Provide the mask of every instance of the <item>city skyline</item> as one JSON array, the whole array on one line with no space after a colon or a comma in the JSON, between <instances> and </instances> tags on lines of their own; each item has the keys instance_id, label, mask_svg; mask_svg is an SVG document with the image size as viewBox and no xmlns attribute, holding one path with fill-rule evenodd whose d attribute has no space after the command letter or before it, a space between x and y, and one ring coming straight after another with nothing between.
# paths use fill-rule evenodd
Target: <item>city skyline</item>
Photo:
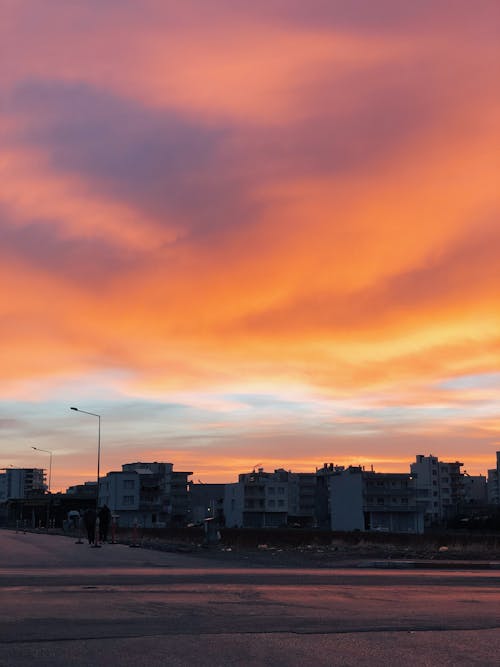
<instances>
[{"instance_id":1,"label":"city skyline","mask_svg":"<svg viewBox=\"0 0 500 667\"><path fill-rule=\"evenodd\" d=\"M232 484L238 481L239 476L259 472L265 472L265 474L282 471L290 473L307 473L311 474L320 472L329 468L336 471L356 468L382 474L389 474L393 471L382 469L375 469L374 465L366 463L354 463L342 461L330 461L315 465L310 463L303 463L305 469L290 469L287 461L283 460L280 465L272 468L264 468L261 461L248 469L236 471L235 478L222 481L219 474L217 484ZM178 474L180 470L175 461L158 460L153 462L144 459L132 461L122 462L114 469L100 470L99 480L102 483L110 473L122 472L124 467L129 467L134 465L147 467L153 464L172 466ZM461 476L471 477L467 467L467 463L458 459L445 461L431 453L425 454L415 454L412 460L406 461L406 469L399 468L399 462L397 472L412 475L411 468L419 458L435 458L441 465L459 465L461 469ZM25 470L34 470L43 471L46 489L50 492L48 481L50 471L42 466L24 467L18 468L11 466L0 468L2 472ZM97 478L93 478L90 471L89 478L82 482L81 474L75 474L76 481L69 483L67 488L62 488L51 493L60 493L67 492L68 488L84 484L96 485ZM487 481L489 470L495 470L500 452L496 452L496 459L489 462L489 469L476 473L475 477L484 477ZM211 483L199 479L196 470L185 472L190 477L189 482L203 485ZM397 463L389 460L386 464L390 468Z\"/></svg>"},{"instance_id":2,"label":"city skyline","mask_svg":"<svg viewBox=\"0 0 500 667\"><path fill-rule=\"evenodd\" d=\"M500 50L498 36L499 5L495 2L370 0L257 1L253 3L196 0L105 3L9 2L1 9L2 64L0 234L1 369L0 412L2 466L48 468L46 449L53 452L52 487L56 490L95 478L97 423L92 417L70 412L70 405L102 416L101 470L113 470L124 460L172 461L207 482L227 481L258 464L272 470L286 460L294 471L329 461L401 472L417 451L463 462L469 474L485 474L500 447L500 245L498 164Z\"/></svg>"}]
</instances>

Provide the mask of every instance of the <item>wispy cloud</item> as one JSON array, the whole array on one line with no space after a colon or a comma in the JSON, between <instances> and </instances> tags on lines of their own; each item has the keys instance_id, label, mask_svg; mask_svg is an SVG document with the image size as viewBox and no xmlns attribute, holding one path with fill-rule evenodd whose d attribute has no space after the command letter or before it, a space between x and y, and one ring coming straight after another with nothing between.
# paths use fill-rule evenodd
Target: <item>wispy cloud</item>
<instances>
[{"instance_id":1,"label":"wispy cloud","mask_svg":"<svg viewBox=\"0 0 500 667\"><path fill-rule=\"evenodd\" d=\"M66 458L68 475L79 450L92 471L92 446L66 414L66 397L74 396L105 412L117 435L109 444L109 465L118 466L120 451L136 458L177 456L213 477L217 468L229 475L261 458L271 466L288 455L294 466L321 461L332 448L343 460L401 461L415 451L439 448L482 465L498 445L496 379L500 371L498 177L499 91L498 3L437 0L412 3L395 0L234 2L204 0L85 3L37 0L27 3L6 2L0 33L6 67L0 68L3 102L0 114L0 245L1 413L6 455L13 461L28 437L51 438Z\"/></svg>"}]
</instances>

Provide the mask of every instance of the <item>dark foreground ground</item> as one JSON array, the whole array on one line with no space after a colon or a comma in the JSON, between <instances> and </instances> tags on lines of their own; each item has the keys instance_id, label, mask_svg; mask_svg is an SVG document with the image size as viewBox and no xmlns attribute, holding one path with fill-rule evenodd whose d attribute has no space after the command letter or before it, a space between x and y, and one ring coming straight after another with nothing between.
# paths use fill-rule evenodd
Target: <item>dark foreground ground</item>
<instances>
[{"instance_id":1,"label":"dark foreground ground","mask_svg":"<svg viewBox=\"0 0 500 667\"><path fill-rule=\"evenodd\" d=\"M490 536L480 538L449 535L414 538L410 536L389 536L355 536L351 535L335 536L322 536L318 541L312 534L309 540L300 541L300 533L295 535L298 543L294 544L285 533L285 539L280 539L280 533L253 535L250 531L246 536L243 530L226 533L220 543L208 546L204 544L203 535L199 534L198 539L182 540L145 533L135 541L144 548L197 555L207 558L243 564L249 563L283 567L337 567L342 564L361 565L373 562L410 561L440 564L446 561L478 563L488 562L500 564L500 537ZM129 544L134 541L126 530L116 537L122 543Z\"/></svg>"},{"instance_id":2,"label":"dark foreground ground","mask_svg":"<svg viewBox=\"0 0 500 667\"><path fill-rule=\"evenodd\" d=\"M333 533L324 531L224 529L217 544L207 544L204 529L152 530L134 530L122 528L113 537L116 543L169 553L189 554L194 557L235 564L280 567L308 567L327 568L345 565L361 566L376 563L380 566L397 562L410 561L417 565L436 566L446 563L469 563L470 567L479 567L487 563L500 569L500 533L478 534L453 533L431 534L423 536L358 533ZM84 539L81 532L52 531L52 535L63 535L71 540ZM45 529L26 531L46 535Z\"/></svg>"},{"instance_id":3,"label":"dark foreground ground","mask_svg":"<svg viewBox=\"0 0 500 667\"><path fill-rule=\"evenodd\" d=\"M313 565L320 554L308 550L284 555L262 546L254 551L195 548L191 553L180 553L186 545L170 546L168 550L133 548L123 544L107 544L97 550L68 537L1 530L0 535L0 663L1 667L41 666L159 665L180 666L298 666L313 664L321 666L416 666L497 665L500 652L500 571L474 571L464 563L456 570L395 570L359 568L357 562ZM300 559L297 566L291 564L291 557Z\"/></svg>"}]
</instances>

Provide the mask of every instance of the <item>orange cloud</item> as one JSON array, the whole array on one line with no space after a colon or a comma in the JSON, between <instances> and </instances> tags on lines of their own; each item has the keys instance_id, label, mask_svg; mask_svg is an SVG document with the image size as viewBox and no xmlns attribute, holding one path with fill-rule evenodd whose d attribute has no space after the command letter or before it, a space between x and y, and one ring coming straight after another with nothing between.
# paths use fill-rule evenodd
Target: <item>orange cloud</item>
<instances>
[{"instance_id":1,"label":"orange cloud","mask_svg":"<svg viewBox=\"0 0 500 667\"><path fill-rule=\"evenodd\" d=\"M407 7L384 0L385 13L374 15L370 2L358 17L344 3L314 4L306 17L300 3L292 2L286 16L272 4L242 7L221 1L208 11L202 2L149 2L139 11L134 2L99 6L95 3L9 3L0 36L8 64L0 73L7 100L0 116L0 136L6 147L0 159L0 315L2 319L2 396L23 399L99 375L101 394L111 388L125 398L158 397L164 400L194 390L215 394L205 405L224 405L220 392L282 393L292 388L317 401L349 400L368 407L408 409L408 422L415 431L449 435L451 423L413 420L411 409L468 407L464 422L472 439L495 432L488 391L476 387L457 393L439 382L464 375L496 373L500 368L498 296L500 256L497 140L499 132L498 41L491 29L497 10L495 2L472 10L462 2L452 13L447 2ZM229 430L225 411L205 421L206 432ZM259 415L242 423L248 431L276 423ZM352 423L368 431L375 418L373 413L353 416ZM351 425L351 414L338 414L338 424ZM485 404L485 415L473 411L477 402ZM246 466L254 455L235 458ZM380 418L391 430L391 415Z\"/></svg>"}]
</instances>

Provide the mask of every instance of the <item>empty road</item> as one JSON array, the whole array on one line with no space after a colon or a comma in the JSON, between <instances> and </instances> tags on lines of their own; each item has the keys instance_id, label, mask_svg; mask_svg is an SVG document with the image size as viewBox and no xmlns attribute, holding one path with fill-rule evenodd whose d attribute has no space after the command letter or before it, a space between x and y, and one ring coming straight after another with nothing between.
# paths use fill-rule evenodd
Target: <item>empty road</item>
<instances>
[{"instance_id":1,"label":"empty road","mask_svg":"<svg viewBox=\"0 0 500 667\"><path fill-rule=\"evenodd\" d=\"M346 569L300 569L243 567L219 560L110 545L94 550L69 538L0 530L0 666L43 665L209 665L389 665L498 665L500 652L500 571L437 571Z\"/></svg>"}]
</instances>

